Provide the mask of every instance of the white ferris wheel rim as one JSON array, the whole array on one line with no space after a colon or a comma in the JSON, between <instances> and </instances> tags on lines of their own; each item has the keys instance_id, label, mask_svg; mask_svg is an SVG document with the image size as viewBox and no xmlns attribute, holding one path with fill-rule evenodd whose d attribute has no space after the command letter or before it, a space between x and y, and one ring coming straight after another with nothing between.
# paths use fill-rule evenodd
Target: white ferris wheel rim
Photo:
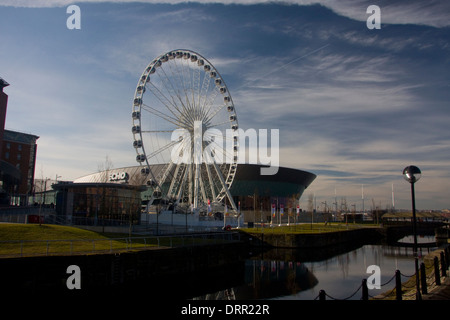
<instances>
[{"instance_id":1,"label":"white ferris wheel rim","mask_svg":"<svg viewBox=\"0 0 450 320\"><path fill-rule=\"evenodd\" d=\"M196 208L207 203L218 203L227 197L233 209L236 209L229 190L233 182L237 167L238 149L238 119L232 98L223 78L211 62L195 51L184 49L176 49L162 54L148 64L138 81L135 92L132 109L134 146L137 154L136 159L143 167L141 172L150 178L150 184L161 193L161 197L174 200L177 204L187 201ZM194 121L200 121L203 125L201 133L212 131L218 127L225 128L233 133L232 149L226 149L211 137L211 141L203 142L200 149L204 158L210 162L179 164L171 159L167 162L163 161L164 167L159 173L152 171L151 161L159 157L175 148L180 155L190 151L190 160L199 157L195 147L185 139L166 141L162 142L155 138L149 137L173 133L175 129L182 129L195 134ZM212 151L211 156L205 150L208 144L226 155L223 164L216 160ZM146 123L147 117L155 122L153 126ZM146 104L147 99L153 99L152 103ZM221 102L217 104L217 96ZM156 126L165 126L157 129Z\"/></svg>"}]
</instances>

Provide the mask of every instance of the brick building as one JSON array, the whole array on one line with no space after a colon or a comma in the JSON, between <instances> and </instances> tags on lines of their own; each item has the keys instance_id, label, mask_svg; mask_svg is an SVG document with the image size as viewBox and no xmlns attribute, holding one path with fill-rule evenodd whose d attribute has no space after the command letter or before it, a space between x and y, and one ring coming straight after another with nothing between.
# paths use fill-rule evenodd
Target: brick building
<instances>
[{"instance_id":1,"label":"brick building","mask_svg":"<svg viewBox=\"0 0 450 320\"><path fill-rule=\"evenodd\" d=\"M4 129L7 109L8 95L2 90L9 85L4 79L0 78L0 206L15 205L27 205L29 197L33 191L33 186L36 158L37 145L36 142L39 137L31 134L13 131Z\"/></svg>"}]
</instances>

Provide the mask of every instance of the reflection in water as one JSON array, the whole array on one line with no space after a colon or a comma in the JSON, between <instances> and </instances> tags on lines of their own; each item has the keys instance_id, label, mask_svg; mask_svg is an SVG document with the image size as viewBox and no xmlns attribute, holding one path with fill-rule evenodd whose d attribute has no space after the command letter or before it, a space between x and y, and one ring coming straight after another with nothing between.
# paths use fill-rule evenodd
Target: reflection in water
<instances>
[{"instance_id":1,"label":"reflection in water","mask_svg":"<svg viewBox=\"0 0 450 320\"><path fill-rule=\"evenodd\" d=\"M227 289L195 298L200 300L204 299L209 300L225 300L264 299L268 299L281 296L291 295L303 290L311 289L319 282L303 263L299 262L290 262L271 260L266 260L252 259L245 262L245 284L229 289Z\"/></svg>"},{"instance_id":2,"label":"reflection in water","mask_svg":"<svg viewBox=\"0 0 450 320\"><path fill-rule=\"evenodd\" d=\"M361 298L361 291L354 294L360 287L363 279L367 279L372 273L367 273L367 266L376 265L381 268L381 284L386 284L380 289L369 289L369 295L374 296L390 290L396 285L392 280L396 270L400 270L403 275L402 282L407 280L406 275L414 275L414 264L413 251L411 247L395 247L377 244L375 245L365 245L346 252L341 250L325 253L320 249L312 251L305 250L277 249L266 252L260 256L247 260L245 264L245 283L234 287L197 297L194 299L213 299L217 300L224 299L279 299L312 300L317 298L320 290L325 290L327 294L336 299L344 299L349 298L357 300ZM433 250L433 248L421 248L418 255L422 257ZM321 260L316 259L318 255Z\"/></svg>"}]
</instances>

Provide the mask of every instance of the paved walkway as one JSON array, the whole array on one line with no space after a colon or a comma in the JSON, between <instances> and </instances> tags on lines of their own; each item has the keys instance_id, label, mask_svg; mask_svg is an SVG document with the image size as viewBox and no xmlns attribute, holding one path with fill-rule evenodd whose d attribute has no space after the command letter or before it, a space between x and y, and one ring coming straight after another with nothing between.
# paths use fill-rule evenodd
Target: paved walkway
<instances>
[{"instance_id":1,"label":"paved walkway","mask_svg":"<svg viewBox=\"0 0 450 320\"><path fill-rule=\"evenodd\" d=\"M423 301L424 300L450 300L450 277L446 277L445 281L442 281L440 286L436 286L433 290L430 290L428 294L422 296Z\"/></svg>"},{"instance_id":2,"label":"paved walkway","mask_svg":"<svg viewBox=\"0 0 450 320\"><path fill-rule=\"evenodd\" d=\"M428 294L422 295L422 300L450 300L450 285L449 266L447 266L447 277L441 277L441 285L437 286L434 282L428 289ZM444 249L440 248L432 252L425 257L425 259L433 260L437 256L440 260L440 255L443 250Z\"/></svg>"}]
</instances>

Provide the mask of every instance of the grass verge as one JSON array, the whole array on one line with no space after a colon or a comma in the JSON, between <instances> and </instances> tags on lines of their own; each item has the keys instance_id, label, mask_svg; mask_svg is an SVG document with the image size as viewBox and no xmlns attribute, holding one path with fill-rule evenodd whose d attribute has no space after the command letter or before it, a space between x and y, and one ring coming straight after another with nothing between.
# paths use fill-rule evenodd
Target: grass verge
<instances>
[{"instance_id":1,"label":"grass verge","mask_svg":"<svg viewBox=\"0 0 450 320\"><path fill-rule=\"evenodd\" d=\"M0 256L17 255L27 256L36 255L69 254L73 254L79 252L92 252L118 250L130 248L130 239L128 235L115 233L111 234L106 233L102 234L74 227L54 225L20 224L0 223ZM138 246L141 242L141 245L156 246L156 241L149 243L140 238L136 239L131 238L131 245Z\"/></svg>"},{"instance_id":2,"label":"grass verge","mask_svg":"<svg viewBox=\"0 0 450 320\"><path fill-rule=\"evenodd\" d=\"M305 223L288 226L280 226L276 225L272 226L267 226L263 228L242 228L241 230L248 233L260 233L283 234L308 234L323 233L340 231L351 230L369 227L378 227L378 225L372 224L363 224L365 225L357 224L333 223L312 223Z\"/></svg>"}]
</instances>

